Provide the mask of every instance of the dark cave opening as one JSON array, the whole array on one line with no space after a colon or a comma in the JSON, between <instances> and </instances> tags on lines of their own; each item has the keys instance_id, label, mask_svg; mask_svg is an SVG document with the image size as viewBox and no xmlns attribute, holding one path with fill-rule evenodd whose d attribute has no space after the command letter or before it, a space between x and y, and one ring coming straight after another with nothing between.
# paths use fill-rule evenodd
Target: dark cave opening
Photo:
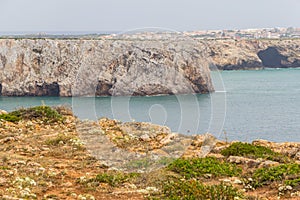
<instances>
[{"instance_id":1,"label":"dark cave opening","mask_svg":"<svg viewBox=\"0 0 300 200\"><path fill-rule=\"evenodd\" d=\"M276 68L279 67L286 67L281 63L284 63L287 59L286 57L280 54L278 50L274 47L268 47L267 49L259 51L257 55L261 60L263 64L264 67Z\"/></svg>"}]
</instances>

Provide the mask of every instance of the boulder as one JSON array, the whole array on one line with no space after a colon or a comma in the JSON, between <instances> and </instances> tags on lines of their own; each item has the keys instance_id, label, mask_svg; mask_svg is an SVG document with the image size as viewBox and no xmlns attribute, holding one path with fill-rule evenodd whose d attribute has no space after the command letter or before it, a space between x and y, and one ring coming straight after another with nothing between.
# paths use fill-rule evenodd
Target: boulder
<instances>
[{"instance_id":1,"label":"boulder","mask_svg":"<svg viewBox=\"0 0 300 200\"><path fill-rule=\"evenodd\" d=\"M8 114L8 112L4 110L1 110L0 108L0 114Z\"/></svg>"}]
</instances>

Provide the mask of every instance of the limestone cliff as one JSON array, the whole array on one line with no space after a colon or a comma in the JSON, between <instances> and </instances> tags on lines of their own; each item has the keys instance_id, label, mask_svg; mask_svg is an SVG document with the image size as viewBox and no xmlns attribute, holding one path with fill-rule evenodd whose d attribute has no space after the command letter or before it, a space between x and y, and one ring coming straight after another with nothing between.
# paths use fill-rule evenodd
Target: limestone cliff
<instances>
[{"instance_id":1,"label":"limestone cliff","mask_svg":"<svg viewBox=\"0 0 300 200\"><path fill-rule=\"evenodd\" d=\"M275 68L300 67L300 39L270 40L264 39L266 40L260 39L262 40L211 40L207 41L210 51L210 55L214 64L219 68L217 69L226 70L253 69L261 69L266 67Z\"/></svg>"},{"instance_id":2,"label":"limestone cliff","mask_svg":"<svg viewBox=\"0 0 300 200\"><path fill-rule=\"evenodd\" d=\"M201 41L181 39L169 40L134 40L116 39L108 40L104 39L92 40L20 39L0 39L0 95L7 96L40 96L44 95L53 96L98 95L146 95L169 94L196 93L206 93L213 90L209 72L209 64L204 60L205 56L199 49L204 46Z\"/></svg>"},{"instance_id":3,"label":"limestone cliff","mask_svg":"<svg viewBox=\"0 0 300 200\"><path fill-rule=\"evenodd\" d=\"M174 36L166 38L153 34L151 39L139 38L142 36L105 39L106 38L90 39L59 40L53 39L0 39L0 95L7 96L40 96L45 95L52 96L109 95L149 95L195 93L206 93L213 90L209 72L209 60L220 70L261 69L268 67L275 68L300 67L300 39L281 40L198 40L191 38Z\"/></svg>"}]
</instances>

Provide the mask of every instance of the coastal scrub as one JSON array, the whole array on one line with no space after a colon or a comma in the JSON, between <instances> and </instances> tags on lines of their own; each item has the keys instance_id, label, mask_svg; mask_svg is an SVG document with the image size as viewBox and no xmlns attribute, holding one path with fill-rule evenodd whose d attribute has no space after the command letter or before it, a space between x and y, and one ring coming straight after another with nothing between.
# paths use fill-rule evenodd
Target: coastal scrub
<instances>
[{"instance_id":1,"label":"coastal scrub","mask_svg":"<svg viewBox=\"0 0 300 200\"><path fill-rule=\"evenodd\" d=\"M39 106L28 108L22 108L18 110L10 112L11 113L6 114L2 114L0 115L0 119L11 122L17 122L21 120L36 120L36 119L40 120L45 123L63 122L63 116L60 114L54 109L48 106L41 105L43 106Z\"/></svg>"},{"instance_id":2,"label":"coastal scrub","mask_svg":"<svg viewBox=\"0 0 300 200\"><path fill-rule=\"evenodd\" d=\"M196 180L183 180L185 181L179 180L173 180L168 182L164 185L162 193L160 197L162 199L171 199L173 200L186 199L238 199L243 198L243 194L239 192L237 188L236 188L231 185L226 185L222 183L221 184L211 185L205 185Z\"/></svg>"},{"instance_id":3,"label":"coastal scrub","mask_svg":"<svg viewBox=\"0 0 300 200\"><path fill-rule=\"evenodd\" d=\"M228 163L221 161L216 158L212 157L205 157L207 158L202 158L182 159L178 159L176 160L167 167L167 169L180 174L186 178L190 178L207 177L207 175L215 177L224 176L239 176L243 170L234 164Z\"/></svg>"},{"instance_id":4,"label":"coastal scrub","mask_svg":"<svg viewBox=\"0 0 300 200\"><path fill-rule=\"evenodd\" d=\"M241 156L243 157L255 159L260 158L274 161L286 163L290 161L288 157L276 152L272 151L270 148L263 146L249 144L249 143L236 142L234 143L233 143L228 147L222 150L221 153L224 156L228 156L226 157L233 156Z\"/></svg>"},{"instance_id":5,"label":"coastal scrub","mask_svg":"<svg viewBox=\"0 0 300 200\"><path fill-rule=\"evenodd\" d=\"M295 163L292 163L288 164L281 164L281 165L269 168L262 168L258 169L254 172L252 177L253 181L252 185L254 188L261 187L265 185L269 185L271 183L275 181L282 181L286 184L298 185L300 183L299 178L300 180L300 165Z\"/></svg>"}]
</instances>

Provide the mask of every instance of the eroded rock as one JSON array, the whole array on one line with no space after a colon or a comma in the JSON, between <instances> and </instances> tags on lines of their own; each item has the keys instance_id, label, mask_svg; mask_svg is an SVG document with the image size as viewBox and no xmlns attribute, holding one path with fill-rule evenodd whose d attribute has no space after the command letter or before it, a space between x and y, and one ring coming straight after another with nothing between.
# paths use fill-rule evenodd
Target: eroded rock
<instances>
[{"instance_id":1,"label":"eroded rock","mask_svg":"<svg viewBox=\"0 0 300 200\"><path fill-rule=\"evenodd\" d=\"M162 40L158 39L150 40L127 40L120 38L113 40L104 39L100 40L64 40L42 39L22 39L18 40L10 39L0 39L0 95L7 96L79 96L86 95L91 96L146 95L169 94L206 93L213 90L209 72L209 65L203 52L206 46L203 42L191 39L180 38L171 40Z\"/></svg>"},{"instance_id":2,"label":"eroded rock","mask_svg":"<svg viewBox=\"0 0 300 200\"><path fill-rule=\"evenodd\" d=\"M218 69L225 70L253 70L262 69L266 67L273 68L300 67L300 40L212 40L207 42L210 50L209 54L212 59L213 63Z\"/></svg>"}]
</instances>

